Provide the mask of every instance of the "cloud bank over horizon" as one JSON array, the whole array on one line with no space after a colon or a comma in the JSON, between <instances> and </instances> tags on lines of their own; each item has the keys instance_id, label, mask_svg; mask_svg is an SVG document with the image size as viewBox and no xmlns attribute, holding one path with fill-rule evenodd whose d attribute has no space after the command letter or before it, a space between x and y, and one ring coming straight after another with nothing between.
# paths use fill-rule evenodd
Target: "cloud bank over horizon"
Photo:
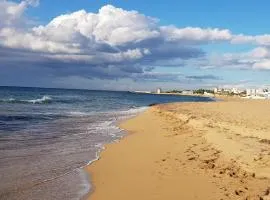
<instances>
[{"instance_id":1,"label":"cloud bank over horizon","mask_svg":"<svg viewBox=\"0 0 270 200\"><path fill-rule=\"evenodd\" d=\"M93 80L112 80L129 79L129 81L137 82L141 81L158 82L200 83L204 80L222 84L222 78L216 75L206 74L201 75L187 74L180 74L171 70L171 68L195 68L202 73L204 69L223 68L255 71L262 70L270 72L270 34L256 35L233 34L229 29L190 27L178 27L174 25L159 25L159 19L147 16L134 10L126 10L109 5L103 6L95 13L82 10L57 16L45 25L38 25L26 16L27 8L39 6L39 0L26 0L19 3L5 0L0 0L0 9L4 12L0 12L0 66L3 76L17 73L27 78L48 75L44 78L58 83L67 78L74 77L95 84ZM255 47L248 52L212 54L204 50L203 46L215 44L240 45L247 44ZM161 71L156 70L161 67L169 69Z\"/></svg>"}]
</instances>

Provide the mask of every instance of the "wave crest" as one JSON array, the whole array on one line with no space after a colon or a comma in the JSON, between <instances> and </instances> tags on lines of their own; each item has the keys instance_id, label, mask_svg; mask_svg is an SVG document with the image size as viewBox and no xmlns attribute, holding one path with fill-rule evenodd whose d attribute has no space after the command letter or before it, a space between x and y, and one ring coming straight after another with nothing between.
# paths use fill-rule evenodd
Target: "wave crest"
<instances>
[{"instance_id":1,"label":"wave crest","mask_svg":"<svg viewBox=\"0 0 270 200\"><path fill-rule=\"evenodd\" d=\"M41 104L42 103L50 103L52 99L51 97L47 96L43 96L42 98L38 99L31 100L27 100L27 102L35 104L37 103Z\"/></svg>"},{"instance_id":2,"label":"wave crest","mask_svg":"<svg viewBox=\"0 0 270 200\"><path fill-rule=\"evenodd\" d=\"M12 98L0 100L0 102L9 103L25 103L40 104L45 104L50 103L52 102L52 98L48 96L44 95L46 96L43 96L42 98L27 100L21 100Z\"/></svg>"}]
</instances>

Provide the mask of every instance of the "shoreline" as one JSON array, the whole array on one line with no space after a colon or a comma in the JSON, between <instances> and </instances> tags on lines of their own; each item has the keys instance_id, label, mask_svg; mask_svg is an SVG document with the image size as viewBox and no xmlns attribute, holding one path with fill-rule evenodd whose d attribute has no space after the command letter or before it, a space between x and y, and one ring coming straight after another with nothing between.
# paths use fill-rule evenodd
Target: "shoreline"
<instances>
[{"instance_id":1,"label":"shoreline","mask_svg":"<svg viewBox=\"0 0 270 200\"><path fill-rule=\"evenodd\" d=\"M207 128L211 128L210 133L215 134L212 129L211 124L205 127L202 124L208 121L201 121L200 117L186 118L193 111L190 110L184 115L177 110L179 108L185 110L190 107L194 108L207 105L209 108L213 109L209 103L199 103L173 103L151 107L134 118L120 122L120 128L125 130L126 134L119 142L106 144L105 149L100 154L100 158L95 162L85 168L91 180L92 191L88 193L86 199L101 200L110 197L110 199L160 199L168 197L173 193L177 197L193 199L192 195L190 196L194 190L194 183L183 185L182 181L172 179L171 175L180 177L183 179L192 177L194 179L198 178L191 175L187 176L184 174L194 173L199 177L199 184L195 184L195 188L199 191L197 195L206 198L214 199L213 197L226 199L242 197L246 196L250 198L257 196L263 197L265 191L270 184L269 179L264 177L263 179L257 178L258 174L254 175L246 170L236 162L231 163L227 161L234 158L223 145L221 153L219 141L215 141L216 138L208 135L209 130ZM162 132L165 132L169 138L181 137L186 140L188 145L201 146L200 142L205 142L205 141L198 139L202 136L206 140L206 144L210 144L209 140L214 143L208 153L212 151L212 158L215 161L197 161L197 156L202 158L209 156L200 150L189 149L189 157L183 152L177 156L173 162L167 155L163 155L150 141L159 138L157 142L163 149L165 154L166 152L175 153L172 148L176 148L170 138L169 142ZM261 101L238 101L232 102L231 100L224 102L210 102L218 107L222 104L226 103L230 106L238 106L246 102L248 107L250 103L262 108ZM158 184L161 184L166 183L166 189L159 194L152 194L154 188L149 186L150 183L158 187ZM186 188L182 196L177 191L171 183L176 183ZM216 172L217 171L227 173L228 169L222 169L221 165L226 165L230 168L228 173L230 173L229 178ZM153 151L151 157L141 156L144 147L149 151ZM135 182L145 186L127 187L126 184ZM266 155L257 159L268 162L269 157ZM126 194L120 194L125 192L116 188L114 184L125 188ZM174 127L178 122L184 123L183 127ZM164 130L153 127L157 124L163 126ZM187 134L191 134L195 139L186 138ZM136 163L129 157L132 156L140 162ZM145 121L150 120L146 125L152 127L147 130ZM177 139L176 142L187 145L181 140ZM152 131L158 131L161 135L155 135ZM231 183L231 175L237 181ZM177 158L183 165L175 163ZM244 181L246 184L239 185L239 181ZM203 131L206 127L206 132L202 134L197 132ZM247 191L243 188L247 186L251 188ZM213 155L219 155L219 158L213 158ZM262 103L269 106L269 101ZM207 196L210 192L215 194L211 196ZM124 158L120 158L117 154L121 154ZM180 168L185 173L179 173ZM200 190L199 187L203 187L205 191ZM202 115L210 114L205 111ZM217 178L219 181L219 186L217 187ZM136 149L136 151L132 151L132 147ZM140 163L142 159L145 164ZM209 181L215 183L210 185ZM257 189L251 187L256 185ZM173 120L172 124L168 119ZM225 184L220 183L221 179ZM143 182L149 183L146 186ZM125 158L126 162L121 161ZM142 190L146 187L147 191ZM137 192L142 193L138 196ZM157 158L161 156L166 158ZM166 162L170 159L170 163ZM198 133L200 137L197 138ZM187 166L187 169L183 166Z\"/></svg>"},{"instance_id":2,"label":"shoreline","mask_svg":"<svg viewBox=\"0 0 270 200\"><path fill-rule=\"evenodd\" d=\"M91 173L88 172L87 168L93 164L94 163L100 160L101 156L103 151L106 151L107 147L112 144L116 144L118 143L126 137L128 137L131 133L122 128L121 129L121 124L127 121L137 117L137 116L142 114L152 107L150 106L146 107L142 107L139 109L143 109L143 111L139 111L135 116L130 116L126 119L120 119L114 122L114 125L119 128L121 132L125 132L124 133L120 138L114 140L109 143L104 144L101 149L97 152L96 153L96 158L92 160L89 161L85 166L81 167L81 168L83 172L87 177L89 188L88 192L81 197L82 200L86 200L90 198L90 196L94 193L95 189L95 186L91 178Z\"/></svg>"}]
</instances>

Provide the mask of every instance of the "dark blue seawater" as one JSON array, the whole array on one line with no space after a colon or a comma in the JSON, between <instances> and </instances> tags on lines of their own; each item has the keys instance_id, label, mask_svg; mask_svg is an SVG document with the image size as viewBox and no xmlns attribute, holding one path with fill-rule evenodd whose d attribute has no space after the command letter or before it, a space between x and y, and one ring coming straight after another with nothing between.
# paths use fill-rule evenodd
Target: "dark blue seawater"
<instances>
[{"instance_id":1,"label":"dark blue seawater","mask_svg":"<svg viewBox=\"0 0 270 200\"><path fill-rule=\"evenodd\" d=\"M89 190L88 177L84 174L82 167L97 159L98 155L104 144L120 139L124 133L116 125L117 120L129 118L144 110L149 104L156 103L181 102L210 101L213 99L200 97L145 94L139 94L127 92L101 91L54 89L11 87L0 87L0 194L0 199L47 199L81 199Z\"/></svg>"}]
</instances>

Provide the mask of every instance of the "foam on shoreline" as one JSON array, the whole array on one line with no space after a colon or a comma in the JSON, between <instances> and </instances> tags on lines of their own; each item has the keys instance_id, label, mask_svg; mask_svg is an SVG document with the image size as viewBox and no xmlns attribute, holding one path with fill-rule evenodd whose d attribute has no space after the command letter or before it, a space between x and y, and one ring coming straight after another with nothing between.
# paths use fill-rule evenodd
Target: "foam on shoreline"
<instances>
[{"instance_id":1,"label":"foam on shoreline","mask_svg":"<svg viewBox=\"0 0 270 200\"><path fill-rule=\"evenodd\" d=\"M99 148L98 149L95 154L95 158L91 160L85 165L79 168L82 169L86 176L88 181L87 190L86 189L82 192L82 196L81 196L83 199L93 192L93 186L91 181L91 177L85 168L90 165L99 160L101 152L105 150L106 149L106 145L117 142L121 139L126 136L127 132L123 129L119 127L119 123L123 121L124 120L128 120L145 111L149 108L147 107L141 107L137 108L132 108L128 110L124 111L120 111L114 112L120 115L113 121L108 121L103 125L109 127L110 127L110 129L118 130L118 133L108 133L113 137L115 137L115 139L108 143L101 143L94 145ZM119 133L123 133L121 134L119 134Z\"/></svg>"}]
</instances>

